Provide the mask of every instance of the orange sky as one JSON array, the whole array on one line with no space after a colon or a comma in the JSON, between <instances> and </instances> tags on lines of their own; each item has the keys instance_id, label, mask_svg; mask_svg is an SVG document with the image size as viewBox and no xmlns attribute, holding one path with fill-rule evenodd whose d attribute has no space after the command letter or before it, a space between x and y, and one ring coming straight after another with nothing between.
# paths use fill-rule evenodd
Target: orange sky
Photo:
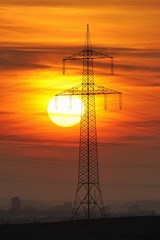
<instances>
[{"instance_id":1,"label":"orange sky","mask_svg":"<svg viewBox=\"0 0 160 240\"><path fill-rule=\"evenodd\" d=\"M103 102L103 97L97 97L97 121L99 153L102 188L105 202L118 199L160 199L157 186L160 180L159 173L160 166L159 162L160 154L160 84L159 80L160 74L159 64L160 50L160 2L155 0L125 0L87 1L16 0L0 1L0 70L1 74L0 87L0 122L1 126L0 137L0 184L3 196L8 198L22 190L24 198L51 199L56 202L68 200L73 201L77 178L79 133L79 124L71 128L63 128L55 126L49 119L47 113L47 105L52 96L81 82L81 65L76 62L67 63L67 71L64 77L61 72L61 59L78 51L83 48L86 24L90 24L91 35L93 47L101 52L107 53L115 57L115 76L108 76L109 69L106 68L106 61L99 61L95 63L95 82L115 90L123 92L123 111L118 110L118 98L110 99L108 111L104 111ZM131 187L124 187L125 183ZM155 187L149 187L150 183ZM116 187L117 183L121 185Z\"/></svg>"}]
</instances>

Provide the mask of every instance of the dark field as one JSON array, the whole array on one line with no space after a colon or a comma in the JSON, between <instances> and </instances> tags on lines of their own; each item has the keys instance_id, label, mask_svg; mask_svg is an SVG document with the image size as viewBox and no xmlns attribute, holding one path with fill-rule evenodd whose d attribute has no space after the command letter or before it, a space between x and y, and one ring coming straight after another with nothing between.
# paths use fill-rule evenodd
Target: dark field
<instances>
[{"instance_id":1,"label":"dark field","mask_svg":"<svg viewBox=\"0 0 160 240\"><path fill-rule=\"evenodd\" d=\"M22 224L10 224L0 225L0 239L3 240L5 239L10 240L33 240L42 239L46 240L51 239L62 240L69 239L77 240L84 239L82 240L98 239L96 240L104 239L109 240L120 239L124 240L128 239L132 240L155 239L160 239L160 217L153 216L151 217L137 217L111 218L91 220L90 221L86 220L69 221L63 222L44 223Z\"/></svg>"}]
</instances>

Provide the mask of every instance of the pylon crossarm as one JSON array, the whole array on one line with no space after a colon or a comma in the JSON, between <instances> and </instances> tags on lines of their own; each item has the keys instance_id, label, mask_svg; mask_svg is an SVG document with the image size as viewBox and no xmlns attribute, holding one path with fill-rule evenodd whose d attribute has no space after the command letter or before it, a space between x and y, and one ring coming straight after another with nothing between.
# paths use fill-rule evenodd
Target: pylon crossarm
<instances>
[{"instance_id":1,"label":"pylon crossarm","mask_svg":"<svg viewBox=\"0 0 160 240\"><path fill-rule=\"evenodd\" d=\"M107 54L105 54L92 50L92 53L91 58L95 59L108 58L113 59L113 57Z\"/></svg>"},{"instance_id":2,"label":"pylon crossarm","mask_svg":"<svg viewBox=\"0 0 160 240\"><path fill-rule=\"evenodd\" d=\"M65 73L65 64L66 60L76 60L93 59L98 59L107 58L111 59L111 72L113 75L114 62L114 58L111 56L107 54L105 54L95 51L91 49L87 50L88 49L83 49L85 50L79 51L79 52L67 57L62 60L62 71L64 75Z\"/></svg>"},{"instance_id":3,"label":"pylon crossarm","mask_svg":"<svg viewBox=\"0 0 160 240\"><path fill-rule=\"evenodd\" d=\"M60 93L55 95L56 96L63 96L78 95L88 95L88 93L85 93L84 89L83 91L82 88L82 84L78 85L68 90L66 90ZM93 88L92 92L89 93L89 95L111 94L122 94L122 93L108 88L95 84L94 85L94 90Z\"/></svg>"},{"instance_id":4,"label":"pylon crossarm","mask_svg":"<svg viewBox=\"0 0 160 240\"><path fill-rule=\"evenodd\" d=\"M102 95L103 93L104 97L104 107L106 111L107 109L107 95L116 94L120 95L119 96L119 109L122 110L122 92L119 92L105 87L95 84L94 87L94 95Z\"/></svg>"},{"instance_id":5,"label":"pylon crossarm","mask_svg":"<svg viewBox=\"0 0 160 240\"><path fill-rule=\"evenodd\" d=\"M114 71L114 57L110 56L111 55L101 53L96 51L92 51L92 59L98 59L109 58L110 60L111 75L113 75Z\"/></svg>"},{"instance_id":6,"label":"pylon crossarm","mask_svg":"<svg viewBox=\"0 0 160 240\"><path fill-rule=\"evenodd\" d=\"M82 84L81 84L79 85L78 85L68 90L66 90L60 93L55 95L55 96L59 97L57 96L69 96L78 95L82 95Z\"/></svg>"},{"instance_id":7,"label":"pylon crossarm","mask_svg":"<svg viewBox=\"0 0 160 240\"><path fill-rule=\"evenodd\" d=\"M87 50L86 49L79 51L79 52L67 57L63 59L63 61L70 60L74 60L89 59L98 59L105 58L109 58L113 59L113 57L107 54L105 54L95 51L91 49Z\"/></svg>"},{"instance_id":8,"label":"pylon crossarm","mask_svg":"<svg viewBox=\"0 0 160 240\"><path fill-rule=\"evenodd\" d=\"M74 54L63 59L63 61L70 60L76 60L83 59L84 58L84 54L83 50L80 51Z\"/></svg>"},{"instance_id":9,"label":"pylon crossarm","mask_svg":"<svg viewBox=\"0 0 160 240\"><path fill-rule=\"evenodd\" d=\"M94 85L94 95L103 94L122 94L122 93L108 88L95 84Z\"/></svg>"},{"instance_id":10,"label":"pylon crossarm","mask_svg":"<svg viewBox=\"0 0 160 240\"><path fill-rule=\"evenodd\" d=\"M71 98L70 101L72 106L72 96L90 95L104 95L104 105L105 111L107 108L107 95L115 94L119 94L119 109L122 109L122 93L105 87L95 84L94 85L94 89L89 94L83 90L82 89L83 84L80 84L68 90L66 90L60 93L55 95L56 99L56 107L57 105L57 101L59 96L69 96Z\"/></svg>"}]
</instances>

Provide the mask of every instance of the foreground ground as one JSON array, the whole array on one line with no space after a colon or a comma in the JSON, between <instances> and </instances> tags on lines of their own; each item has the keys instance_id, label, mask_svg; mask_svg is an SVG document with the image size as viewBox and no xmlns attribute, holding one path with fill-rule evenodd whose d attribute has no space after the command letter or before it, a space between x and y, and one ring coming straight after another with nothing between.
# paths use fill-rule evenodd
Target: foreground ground
<instances>
[{"instance_id":1,"label":"foreground ground","mask_svg":"<svg viewBox=\"0 0 160 240\"><path fill-rule=\"evenodd\" d=\"M50 239L55 240L67 239L80 240L80 239L87 240L99 240L103 239L110 240L114 240L118 239L125 240L135 240L160 239L160 217L153 216L151 217L137 217L115 218L111 218L92 220L82 220L61 222L47 223L20 224L10 224L0 225L0 239L5 240L23 240L42 239L46 240Z\"/></svg>"}]
</instances>

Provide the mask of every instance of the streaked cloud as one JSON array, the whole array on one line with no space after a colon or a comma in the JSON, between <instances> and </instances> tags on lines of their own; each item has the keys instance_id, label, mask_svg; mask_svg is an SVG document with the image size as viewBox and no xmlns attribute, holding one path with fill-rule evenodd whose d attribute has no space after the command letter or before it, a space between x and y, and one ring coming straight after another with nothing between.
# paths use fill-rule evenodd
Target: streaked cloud
<instances>
[{"instance_id":1,"label":"streaked cloud","mask_svg":"<svg viewBox=\"0 0 160 240\"><path fill-rule=\"evenodd\" d=\"M71 46L61 47L50 46L36 47L34 46L30 47L26 46L26 47L1 47L0 50L0 69L5 70L3 69L19 70L26 69L30 70L37 69L51 69L55 68L56 69L61 67L61 60L66 56L73 53L78 49L80 49L80 45L72 47ZM115 74L117 71L119 75L120 74L125 71L130 72L147 72L151 74L155 75L160 73L160 69L158 65L158 59L160 56L160 52L155 49L117 48L117 47L113 48L109 50L112 52L112 56L115 56L115 63L116 69ZM95 62L95 68L99 68L103 74L104 69L106 69L106 63L101 62ZM135 63L133 65L132 58L136 58L137 62L147 61L145 60L147 59L152 61L150 63L149 61L145 64L139 63L141 64ZM116 63L116 56L123 58L123 62L119 63L120 62ZM125 63L128 56L132 61ZM150 83L146 83L146 85L154 85L154 81ZM105 52L106 50L100 49L101 52ZM158 80L157 82L156 86L158 84ZM143 84L143 82L140 83Z\"/></svg>"},{"instance_id":2,"label":"streaked cloud","mask_svg":"<svg viewBox=\"0 0 160 240\"><path fill-rule=\"evenodd\" d=\"M54 0L5 0L5 4L2 0L0 2L0 4L5 5L14 5L33 6L71 6L69 7L87 6L110 6L148 6L152 7L154 5L159 6L159 4L160 4L158 0L133 0L129 1L123 0L106 0L108 1L102 0L97 3L97 1L95 0L90 1L92 0L87 1L83 0L79 1L77 0L73 1L61 0L58 1Z\"/></svg>"}]
</instances>

